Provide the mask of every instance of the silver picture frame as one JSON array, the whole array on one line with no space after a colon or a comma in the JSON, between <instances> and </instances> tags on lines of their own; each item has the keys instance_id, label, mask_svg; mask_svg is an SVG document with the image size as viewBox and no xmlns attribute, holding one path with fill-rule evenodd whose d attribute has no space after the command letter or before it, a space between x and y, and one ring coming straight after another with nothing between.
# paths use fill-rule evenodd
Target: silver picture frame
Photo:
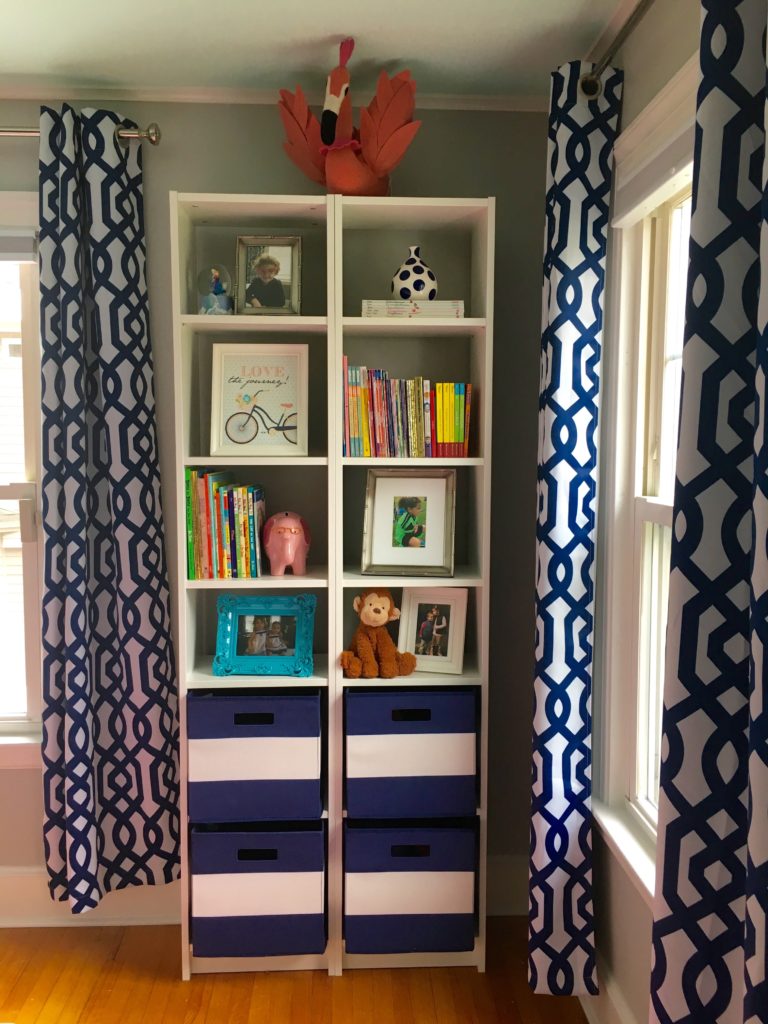
<instances>
[{"instance_id":1,"label":"silver picture frame","mask_svg":"<svg viewBox=\"0 0 768 1024\"><path fill-rule=\"evenodd\" d=\"M301 310L301 235L248 235L237 237L235 276L235 315L299 315ZM253 306L249 298L250 286L274 288L272 279L279 282L282 287L285 301L283 305L269 305ZM258 261L271 259L279 264L279 271L267 282L259 282L256 267Z\"/></svg>"},{"instance_id":2,"label":"silver picture frame","mask_svg":"<svg viewBox=\"0 0 768 1024\"><path fill-rule=\"evenodd\" d=\"M367 575L450 577L454 575L454 542L456 486L456 470L443 468L415 470L385 469L369 469L367 475L361 562L361 573ZM420 510L414 514L405 504L419 501ZM415 543L420 530L421 544Z\"/></svg>"}]
</instances>

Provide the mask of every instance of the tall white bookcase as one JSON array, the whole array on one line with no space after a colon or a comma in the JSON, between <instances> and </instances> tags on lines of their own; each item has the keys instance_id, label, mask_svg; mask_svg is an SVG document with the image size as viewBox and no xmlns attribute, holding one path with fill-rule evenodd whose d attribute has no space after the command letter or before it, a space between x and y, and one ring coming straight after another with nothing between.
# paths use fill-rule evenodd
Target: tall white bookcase
<instances>
[{"instance_id":1,"label":"tall white bookcase","mask_svg":"<svg viewBox=\"0 0 768 1024\"><path fill-rule=\"evenodd\" d=\"M177 557L177 590L174 608L179 683L182 850L182 971L185 979L192 973L321 968L335 975L355 967L468 965L485 968L492 368L494 233L495 199L188 194L170 193L174 367ZM405 587L464 587L468 589L466 649L462 675L418 673L391 681L392 687L473 686L480 690L477 923L474 950L459 953L347 954L342 939L343 879L343 703L345 686L358 684L343 678L338 659L357 625L351 602L359 589L386 585L399 599ZM326 880L328 943L324 954L289 957L202 958L191 955L187 808L186 697L190 691L239 687L318 687L327 697L324 778L328 844ZM307 575L234 580L187 580L184 468L217 470L236 466L243 481L264 484L268 514L287 508L302 513L311 525L313 540ZM305 457L221 457L209 455L212 343L239 341L298 342L309 346L309 454ZM470 457L458 459L379 459L343 457L342 355L352 364L387 368L392 375L470 381L473 385ZM360 572L366 470L377 466L457 468L455 572L452 578L370 576ZM317 594L314 674L308 678L238 676L223 678L211 674L216 634L216 600L221 593L274 594L299 589ZM302 236L302 311L300 316L197 316L196 278L200 270L217 262L233 269L237 235L298 234ZM385 319L360 317L362 298L387 298L391 275L415 242L438 277L441 297L465 300L464 319Z\"/></svg>"}]
</instances>

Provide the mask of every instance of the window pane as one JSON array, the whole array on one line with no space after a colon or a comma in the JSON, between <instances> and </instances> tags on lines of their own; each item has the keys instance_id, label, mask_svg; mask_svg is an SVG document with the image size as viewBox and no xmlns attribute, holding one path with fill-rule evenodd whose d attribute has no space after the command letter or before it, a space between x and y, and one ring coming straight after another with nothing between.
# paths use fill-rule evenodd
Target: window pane
<instances>
[{"instance_id":1,"label":"window pane","mask_svg":"<svg viewBox=\"0 0 768 1024\"><path fill-rule=\"evenodd\" d=\"M22 551L19 518L19 501L2 500L0 504L0 648L2 652L3 669L0 690L0 718L26 715L27 706L25 660L24 603L22 566Z\"/></svg>"},{"instance_id":2,"label":"window pane","mask_svg":"<svg viewBox=\"0 0 768 1024\"><path fill-rule=\"evenodd\" d=\"M646 522L644 529L641 592L639 703L639 717L637 795L656 815L658 806L660 750L665 660L665 651L671 541L671 528Z\"/></svg>"},{"instance_id":3,"label":"window pane","mask_svg":"<svg viewBox=\"0 0 768 1024\"><path fill-rule=\"evenodd\" d=\"M691 211L691 196L673 210L671 214L664 347L664 366L662 383L659 458L659 497L671 502L673 497L678 431L687 274Z\"/></svg>"},{"instance_id":4,"label":"window pane","mask_svg":"<svg viewBox=\"0 0 768 1024\"><path fill-rule=\"evenodd\" d=\"M23 383L22 374L21 324L21 293L19 265L0 261L0 483L25 481Z\"/></svg>"}]
</instances>

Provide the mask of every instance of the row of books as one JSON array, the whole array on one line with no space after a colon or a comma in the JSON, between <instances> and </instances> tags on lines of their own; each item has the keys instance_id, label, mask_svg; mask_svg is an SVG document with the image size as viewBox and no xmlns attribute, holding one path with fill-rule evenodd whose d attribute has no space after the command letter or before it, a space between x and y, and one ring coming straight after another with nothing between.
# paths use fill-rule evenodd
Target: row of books
<instances>
[{"instance_id":1,"label":"row of books","mask_svg":"<svg viewBox=\"0 0 768 1024\"><path fill-rule=\"evenodd\" d=\"M350 366L345 355L343 363L344 427L343 455L354 457L416 457L459 458L468 456L472 385L467 383L441 382L434 383L421 377L410 379L392 379L386 370Z\"/></svg>"},{"instance_id":2,"label":"row of books","mask_svg":"<svg viewBox=\"0 0 768 1024\"><path fill-rule=\"evenodd\" d=\"M361 317L427 318L431 317L446 318L464 318L464 300L435 300L367 299L362 301Z\"/></svg>"},{"instance_id":3,"label":"row of books","mask_svg":"<svg viewBox=\"0 0 768 1024\"><path fill-rule=\"evenodd\" d=\"M201 472L187 467L185 472L186 521L187 531L187 574L189 579L216 579L255 578L263 574L261 543L261 531L266 517L264 491L260 485L243 485L235 483L228 472Z\"/></svg>"}]
</instances>

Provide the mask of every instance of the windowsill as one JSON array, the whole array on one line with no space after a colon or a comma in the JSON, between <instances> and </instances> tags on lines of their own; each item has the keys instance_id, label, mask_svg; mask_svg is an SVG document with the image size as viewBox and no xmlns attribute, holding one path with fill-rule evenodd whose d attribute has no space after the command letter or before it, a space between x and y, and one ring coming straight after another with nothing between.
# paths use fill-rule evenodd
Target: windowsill
<instances>
[{"instance_id":1,"label":"windowsill","mask_svg":"<svg viewBox=\"0 0 768 1024\"><path fill-rule=\"evenodd\" d=\"M35 769L40 770L42 766L41 751L42 729L40 723L18 722L20 723L3 723L0 729L0 770L7 769Z\"/></svg>"},{"instance_id":2,"label":"windowsill","mask_svg":"<svg viewBox=\"0 0 768 1024\"><path fill-rule=\"evenodd\" d=\"M655 846L641 830L638 824L632 821L628 813L623 814L597 800L593 800L593 817L601 835L614 856L621 865L648 907L653 910L655 880Z\"/></svg>"}]
</instances>

